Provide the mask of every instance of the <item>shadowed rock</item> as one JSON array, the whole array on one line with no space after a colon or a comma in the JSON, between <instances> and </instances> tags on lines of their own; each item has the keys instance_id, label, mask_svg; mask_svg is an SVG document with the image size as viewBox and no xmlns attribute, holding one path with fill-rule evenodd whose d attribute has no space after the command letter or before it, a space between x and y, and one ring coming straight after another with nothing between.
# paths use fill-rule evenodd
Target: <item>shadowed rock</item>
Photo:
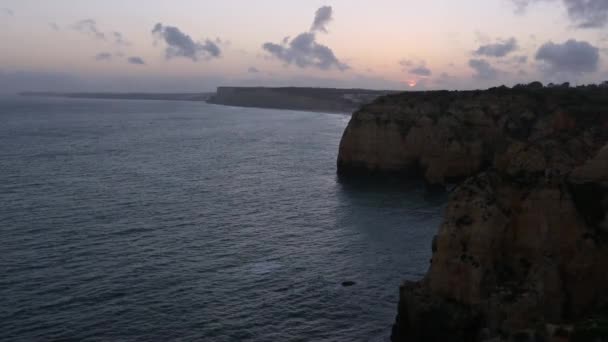
<instances>
[{"instance_id":1,"label":"shadowed rock","mask_svg":"<svg viewBox=\"0 0 608 342\"><path fill-rule=\"evenodd\" d=\"M441 92L407 93L383 97L355 113L343 136L338 161L338 171L343 178L354 173L385 173L419 174L433 185L459 179L459 185L451 192L442 223L432 243L433 254L428 272L421 281L404 283L400 290L399 310L392 333L392 341L547 341L606 340L608 330L595 323L608 316L608 234L608 91L596 88L570 89L495 89L483 92Z\"/></svg>"}]
</instances>

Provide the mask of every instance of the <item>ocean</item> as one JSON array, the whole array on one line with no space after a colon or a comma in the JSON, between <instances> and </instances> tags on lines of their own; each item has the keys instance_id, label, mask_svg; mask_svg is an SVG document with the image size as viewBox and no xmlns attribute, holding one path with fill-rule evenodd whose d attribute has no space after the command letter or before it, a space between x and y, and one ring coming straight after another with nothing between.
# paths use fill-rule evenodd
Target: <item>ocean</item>
<instances>
[{"instance_id":1,"label":"ocean","mask_svg":"<svg viewBox=\"0 0 608 342\"><path fill-rule=\"evenodd\" d=\"M226 107L194 102L106 100L3 97L0 102L0 341L78 340L89 341L387 341L397 310L399 284L405 279L420 279L428 268L433 237L440 222L445 195L428 192L422 183L390 179L339 179L335 173L339 141L349 119L349 115ZM342 286L345 281L355 282L354 286Z\"/></svg>"}]
</instances>

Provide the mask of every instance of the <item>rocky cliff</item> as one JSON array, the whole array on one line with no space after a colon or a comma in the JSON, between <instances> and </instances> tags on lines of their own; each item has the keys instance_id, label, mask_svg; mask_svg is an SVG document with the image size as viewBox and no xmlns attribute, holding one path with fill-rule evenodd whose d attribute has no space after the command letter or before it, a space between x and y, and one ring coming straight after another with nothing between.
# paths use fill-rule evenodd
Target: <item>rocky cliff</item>
<instances>
[{"instance_id":1,"label":"rocky cliff","mask_svg":"<svg viewBox=\"0 0 608 342\"><path fill-rule=\"evenodd\" d=\"M546 341L585 341L608 337L608 327L605 323L608 311L608 189L608 92L604 89L515 89L498 88L482 92L443 92L407 93L384 97L354 113L341 142L338 164L340 174L389 172L422 175L430 184L459 180L458 185L450 195L443 222L432 244L433 254L428 272L422 281L404 283L400 290L399 309L392 336L393 341L482 341L489 340Z\"/></svg>"},{"instance_id":2,"label":"rocky cliff","mask_svg":"<svg viewBox=\"0 0 608 342\"><path fill-rule=\"evenodd\" d=\"M512 141L532 142L541 140L555 131L566 131L570 128L581 129L576 125L600 125L597 108L608 107L608 91L604 89L517 89L495 88L487 91L453 92L415 92L384 96L354 113L341 141L338 162L339 174L408 173L421 173L429 183L438 184L463 179L489 167L493 164L496 156L506 152ZM596 131L607 127L595 126Z\"/></svg>"}]
</instances>

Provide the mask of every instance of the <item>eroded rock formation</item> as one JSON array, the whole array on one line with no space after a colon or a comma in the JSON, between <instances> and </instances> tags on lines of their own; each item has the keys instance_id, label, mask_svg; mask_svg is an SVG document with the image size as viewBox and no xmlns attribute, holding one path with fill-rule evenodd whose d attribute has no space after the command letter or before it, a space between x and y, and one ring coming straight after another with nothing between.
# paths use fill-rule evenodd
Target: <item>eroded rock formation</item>
<instances>
[{"instance_id":1,"label":"eroded rock formation","mask_svg":"<svg viewBox=\"0 0 608 342\"><path fill-rule=\"evenodd\" d=\"M484 92L437 92L394 95L382 98L354 114L341 143L338 164L340 174L384 172L419 172L430 184L462 179L450 196L443 222L432 244L433 254L430 267L424 279L416 282L407 282L401 287L399 309L392 336L393 341L464 341L505 340L542 341L556 339L576 341L599 336L608 337L608 331L593 319L606 316L608 305L608 117L608 93L604 90L550 89L522 90L497 89Z\"/></svg>"},{"instance_id":2,"label":"eroded rock formation","mask_svg":"<svg viewBox=\"0 0 608 342\"><path fill-rule=\"evenodd\" d=\"M594 111L597 106L608 106L608 91L601 89L590 90L562 89L516 90L496 88L488 91L454 92L416 92L384 96L354 113L341 141L338 162L338 173L344 174L400 173L404 174L421 173L429 183L440 184L472 176L492 165L496 156L505 153L513 141L530 142L540 141L557 132L568 132L579 129L581 124L589 129L589 135L608 128L600 125L600 112ZM589 136L580 136L584 143ZM594 122L598 127L588 127ZM540 161L526 160L531 163ZM525 158L535 157L531 154Z\"/></svg>"}]
</instances>

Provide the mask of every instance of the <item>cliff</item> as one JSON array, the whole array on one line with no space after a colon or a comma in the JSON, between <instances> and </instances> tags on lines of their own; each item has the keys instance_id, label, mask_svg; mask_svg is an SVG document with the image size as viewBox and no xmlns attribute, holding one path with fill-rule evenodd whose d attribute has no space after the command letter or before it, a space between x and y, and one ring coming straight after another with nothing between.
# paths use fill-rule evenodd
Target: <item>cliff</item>
<instances>
[{"instance_id":1,"label":"cliff","mask_svg":"<svg viewBox=\"0 0 608 342\"><path fill-rule=\"evenodd\" d=\"M344 133L340 146L338 161L338 172L343 175L354 174L392 173L405 174L420 173L430 184L440 184L463 179L489 167L497 155L504 153L512 141L538 141L544 139L557 126L567 126L573 124L572 120L580 120L579 124L599 124L597 108L608 108L608 91L602 88L590 89L515 89L495 88L487 91L453 92L416 92L397 94L382 97L356 111Z\"/></svg>"},{"instance_id":2,"label":"cliff","mask_svg":"<svg viewBox=\"0 0 608 342\"><path fill-rule=\"evenodd\" d=\"M392 336L393 341L580 341L607 340L608 273L604 270L608 262L608 91L597 88L571 89L516 89L496 88L488 91L407 93L383 97L353 114L341 143L337 167L341 175L384 173L419 174L432 184L460 181L449 198L442 223L432 245L433 254L428 272L421 281L404 283L401 287L399 309Z\"/></svg>"},{"instance_id":3,"label":"cliff","mask_svg":"<svg viewBox=\"0 0 608 342\"><path fill-rule=\"evenodd\" d=\"M392 91L383 91L356 89L310 88L287 87L283 88L248 87L218 87L216 94L208 100L209 103L232 106L265 108L280 109L343 113L351 112L362 105L371 102L380 96L396 92Z\"/></svg>"}]
</instances>

